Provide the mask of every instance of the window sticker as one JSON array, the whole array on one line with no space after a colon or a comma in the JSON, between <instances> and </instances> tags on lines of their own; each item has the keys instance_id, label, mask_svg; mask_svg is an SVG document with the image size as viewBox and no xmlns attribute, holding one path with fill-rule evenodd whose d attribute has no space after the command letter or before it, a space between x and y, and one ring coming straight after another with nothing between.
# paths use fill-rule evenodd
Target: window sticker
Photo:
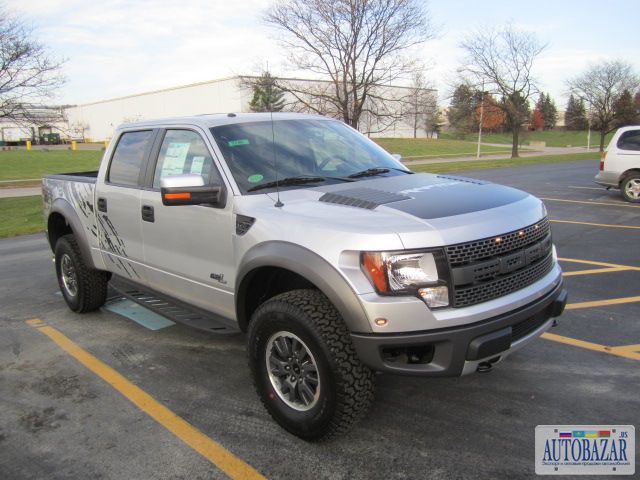
<instances>
[{"instance_id":1,"label":"window sticker","mask_svg":"<svg viewBox=\"0 0 640 480\"><path fill-rule=\"evenodd\" d=\"M161 173L161 177L183 174L184 169L184 165L190 146L190 142L171 142L168 147L165 154Z\"/></svg>"},{"instance_id":2,"label":"window sticker","mask_svg":"<svg viewBox=\"0 0 640 480\"><path fill-rule=\"evenodd\" d=\"M234 140L228 141L228 146L230 147L234 147L242 145L246 145L250 144L249 140L247 139L236 139L238 140Z\"/></svg>"},{"instance_id":3,"label":"window sticker","mask_svg":"<svg viewBox=\"0 0 640 480\"><path fill-rule=\"evenodd\" d=\"M204 163L205 157L203 156L195 156L192 158L190 174L202 174Z\"/></svg>"},{"instance_id":4,"label":"window sticker","mask_svg":"<svg viewBox=\"0 0 640 480\"><path fill-rule=\"evenodd\" d=\"M250 176L246 179L251 183L257 183L263 180L264 178L264 176L260 174L255 174Z\"/></svg>"}]
</instances>

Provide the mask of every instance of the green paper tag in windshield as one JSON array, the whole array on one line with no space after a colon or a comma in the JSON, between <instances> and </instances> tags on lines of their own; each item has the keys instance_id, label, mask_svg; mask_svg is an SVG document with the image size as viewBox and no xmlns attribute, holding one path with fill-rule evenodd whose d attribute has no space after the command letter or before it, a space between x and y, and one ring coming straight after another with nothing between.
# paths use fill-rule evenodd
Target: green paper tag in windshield
<instances>
[{"instance_id":1,"label":"green paper tag in windshield","mask_svg":"<svg viewBox=\"0 0 640 480\"><path fill-rule=\"evenodd\" d=\"M259 174L255 174L250 176L249 176L247 180L251 183L257 183L263 180L264 179L263 175Z\"/></svg>"},{"instance_id":2,"label":"green paper tag in windshield","mask_svg":"<svg viewBox=\"0 0 640 480\"><path fill-rule=\"evenodd\" d=\"M240 139L236 140L228 141L228 146L230 147L234 147L242 145L247 145L250 143L248 139Z\"/></svg>"}]
</instances>

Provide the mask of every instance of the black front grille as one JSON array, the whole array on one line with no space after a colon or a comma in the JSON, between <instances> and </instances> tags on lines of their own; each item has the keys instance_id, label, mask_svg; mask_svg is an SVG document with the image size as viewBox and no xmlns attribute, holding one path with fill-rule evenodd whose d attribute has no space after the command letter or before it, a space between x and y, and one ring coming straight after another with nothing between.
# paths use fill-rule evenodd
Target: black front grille
<instances>
[{"instance_id":1,"label":"black front grille","mask_svg":"<svg viewBox=\"0 0 640 480\"><path fill-rule=\"evenodd\" d=\"M546 257L522 269L488 282L476 284L465 287L454 287L454 296L453 307L464 307L469 306L503 296L530 285L541 278L549 272L553 265L553 257L550 252Z\"/></svg>"},{"instance_id":2,"label":"black front grille","mask_svg":"<svg viewBox=\"0 0 640 480\"><path fill-rule=\"evenodd\" d=\"M529 286L546 275L553 267L552 245L549 220L545 218L534 224L497 236L445 247L452 277L451 301L454 308L466 307L497 298Z\"/></svg>"},{"instance_id":3,"label":"black front grille","mask_svg":"<svg viewBox=\"0 0 640 480\"><path fill-rule=\"evenodd\" d=\"M466 243L449 246L445 248L451 267L461 266L473 262L491 258L506 253L524 248L539 241L549 234L550 228L548 219L544 218L539 222L519 230L514 231L497 236ZM497 237L501 240L496 241Z\"/></svg>"}]
</instances>

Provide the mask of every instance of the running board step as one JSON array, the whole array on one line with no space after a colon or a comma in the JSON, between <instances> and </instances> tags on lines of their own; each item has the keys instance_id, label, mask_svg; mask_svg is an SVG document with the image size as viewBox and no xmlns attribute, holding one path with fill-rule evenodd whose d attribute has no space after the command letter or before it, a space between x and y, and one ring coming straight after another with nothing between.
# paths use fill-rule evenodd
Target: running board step
<instances>
[{"instance_id":1,"label":"running board step","mask_svg":"<svg viewBox=\"0 0 640 480\"><path fill-rule=\"evenodd\" d=\"M131 282L114 274L109 284L117 293L150 310L175 322L212 333L229 335L242 333L233 322L215 314L179 301L143 286Z\"/></svg>"}]
</instances>

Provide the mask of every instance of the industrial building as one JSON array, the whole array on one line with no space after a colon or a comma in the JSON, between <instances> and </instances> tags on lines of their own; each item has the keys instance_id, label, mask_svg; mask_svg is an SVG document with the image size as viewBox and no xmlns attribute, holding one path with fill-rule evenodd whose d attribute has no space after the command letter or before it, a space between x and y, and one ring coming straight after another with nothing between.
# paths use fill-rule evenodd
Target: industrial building
<instances>
[{"instance_id":1,"label":"industrial building","mask_svg":"<svg viewBox=\"0 0 640 480\"><path fill-rule=\"evenodd\" d=\"M61 107L51 107L46 111L57 113L31 123L0 123L0 143L5 139L5 144L14 144L30 140L35 143L49 143L42 138L56 138L61 141L77 140L87 142L100 142L110 139L118 125L147 119L215 113L250 112L249 104L253 96L252 81L259 77L235 76L220 79L136 94L78 105ZM396 86L386 86L378 89L378 97L383 97L389 101L379 102L375 107L379 111L384 110L387 114L382 125L377 117L363 113L360 123L360 131L373 136L402 137L413 137L413 128L402 113L407 104L403 102L413 89ZM307 84L315 90L327 90L334 87L331 82L299 79L279 79L300 85ZM289 96L285 110L306 111ZM436 90L424 90L433 96L435 102ZM417 135L423 137L428 133L422 128ZM320 107L321 111L331 114L329 108Z\"/></svg>"}]
</instances>

